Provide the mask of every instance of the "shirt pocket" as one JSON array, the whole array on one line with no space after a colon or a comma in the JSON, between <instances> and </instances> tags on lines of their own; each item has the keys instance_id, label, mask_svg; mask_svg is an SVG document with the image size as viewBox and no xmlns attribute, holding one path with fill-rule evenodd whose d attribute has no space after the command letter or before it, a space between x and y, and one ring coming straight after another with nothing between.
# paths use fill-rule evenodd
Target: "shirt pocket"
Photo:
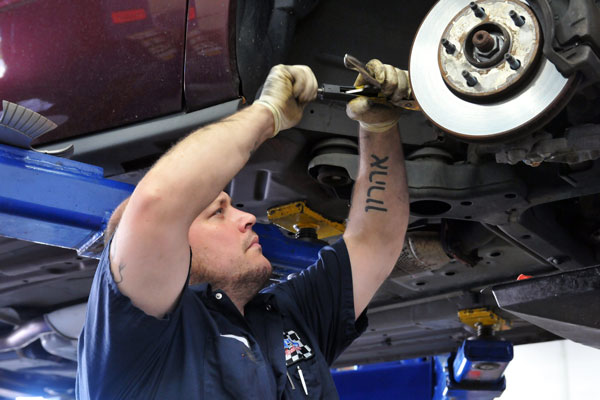
<instances>
[{"instance_id":1,"label":"shirt pocket","mask_svg":"<svg viewBox=\"0 0 600 400\"><path fill-rule=\"evenodd\" d=\"M242 341L226 336L219 336L213 341L211 351L207 351L205 357L204 381L205 399L254 399L259 400L275 398L274 384L268 384L273 378L269 376L270 371L261 355L255 353L253 349L246 346ZM257 382L264 382L258 386Z\"/></svg>"},{"instance_id":2,"label":"shirt pocket","mask_svg":"<svg viewBox=\"0 0 600 400\"><path fill-rule=\"evenodd\" d=\"M329 369L315 357L312 358L303 360L293 364L287 367L287 372L289 377L286 386L286 399L335 399L339 397L333 397L329 393L325 398L323 388L323 379L329 379ZM294 389L292 389L289 379L292 381Z\"/></svg>"}]
</instances>

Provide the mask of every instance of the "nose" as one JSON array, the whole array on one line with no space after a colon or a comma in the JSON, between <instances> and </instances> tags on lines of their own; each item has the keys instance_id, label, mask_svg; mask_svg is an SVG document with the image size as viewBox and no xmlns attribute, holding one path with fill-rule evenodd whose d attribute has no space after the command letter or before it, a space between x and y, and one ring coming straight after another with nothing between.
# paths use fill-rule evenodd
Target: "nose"
<instances>
[{"instance_id":1,"label":"nose","mask_svg":"<svg viewBox=\"0 0 600 400\"><path fill-rule=\"evenodd\" d=\"M252 227L256 222L256 218L253 214L238 210L239 215L238 219L239 223L239 228L241 232L246 232L246 231L251 229Z\"/></svg>"}]
</instances>

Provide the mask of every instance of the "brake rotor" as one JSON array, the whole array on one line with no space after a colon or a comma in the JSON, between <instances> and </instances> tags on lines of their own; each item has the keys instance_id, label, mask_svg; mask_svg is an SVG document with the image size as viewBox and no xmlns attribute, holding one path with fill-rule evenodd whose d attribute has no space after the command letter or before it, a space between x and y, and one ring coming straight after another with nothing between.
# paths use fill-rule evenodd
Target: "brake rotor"
<instances>
[{"instance_id":1,"label":"brake rotor","mask_svg":"<svg viewBox=\"0 0 600 400\"><path fill-rule=\"evenodd\" d=\"M475 2L460 0L440 0L431 10L421 25L412 46L409 69L412 89L415 97L426 116L440 128L452 134L471 141L487 141L504 140L507 136L541 127L565 105L572 91L574 78L566 79L542 53L542 34L537 19L525 2L514 0L482 0Z\"/></svg>"}]
</instances>

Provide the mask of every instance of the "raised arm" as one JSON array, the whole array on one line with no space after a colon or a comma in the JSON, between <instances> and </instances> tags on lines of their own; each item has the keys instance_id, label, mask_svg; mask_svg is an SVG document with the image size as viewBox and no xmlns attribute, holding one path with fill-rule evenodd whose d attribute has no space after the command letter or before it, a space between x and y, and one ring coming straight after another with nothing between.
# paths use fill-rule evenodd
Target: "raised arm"
<instances>
[{"instance_id":1,"label":"raised arm","mask_svg":"<svg viewBox=\"0 0 600 400\"><path fill-rule=\"evenodd\" d=\"M112 274L122 293L130 298L134 304L148 314L160 318L173 308L186 280L190 258L188 231L193 221L215 199L225 186L247 162L252 152L266 140L284 129L290 128L300 120L304 106L316 97L316 79L308 67L278 65L272 69L265 83L260 99L251 106L217 123L198 130L181 141L162 157L138 184L126 207L112 242L110 252Z\"/></svg>"},{"instance_id":2,"label":"raised arm","mask_svg":"<svg viewBox=\"0 0 600 400\"><path fill-rule=\"evenodd\" d=\"M358 176L354 187L348 224L344 236L349 253L352 270L355 316L358 317L366 307L379 287L391 272L401 252L407 227L409 214L409 202L402 146L397 124L401 110L392 104L408 96L408 81L406 72L384 64L375 59L367 63L367 68L382 85L382 92L388 97L388 105L374 104L365 97L357 98L348 104L347 111L349 117L359 121L360 162ZM365 84L359 75L356 85Z\"/></svg>"}]
</instances>

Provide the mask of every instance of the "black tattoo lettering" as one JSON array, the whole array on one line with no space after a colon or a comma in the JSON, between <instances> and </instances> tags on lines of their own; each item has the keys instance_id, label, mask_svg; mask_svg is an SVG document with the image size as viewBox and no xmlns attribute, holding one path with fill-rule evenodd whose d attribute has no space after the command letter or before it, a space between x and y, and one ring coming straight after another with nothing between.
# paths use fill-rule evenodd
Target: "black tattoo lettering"
<instances>
[{"instance_id":1,"label":"black tattoo lettering","mask_svg":"<svg viewBox=\"0 0 600 400\"><path fill-rule=\"evenodd\" d=\"M118 268L119 276L119 280L115 279L115 283L118 284L122 283L123 281L122 271L125 269L125 264L123 263L121 263Z\"/></svg>"},{"instance_id":2,"label":"black tattoo lettering","mask_svg":"<svg viewBox=\"0 0 600 400\"><path fill-rule=\"evenodd\" d=\"M369 198L367 200L367 204L370 203L380 204L384 204L384 202L383 201Z\"/></svg>"},{"instance_id":3,"label":"black tattoo lettering","mask_svg":"<svg viewBox=\"0 0 600 400\"><path fill-rule=\"evenodd\" d=\"M389 155L381 158L372 153L371 158L374 161L370 163L370 166L373 170L369 174L369 182L375 184L374 186L370 186L367 191L367 197L366 204L372 203L384 206L384 201L373 198L372 192L376 191L380 191L384 192L386 188L386 181L380 180L373 182L374 176L387 176L388 174L385 170L389 169L385 163L389 160ZM369 212L370 210L377 211L387 212L387 208L368 205L365 208L365 212Z\"/></svg>"},{"instance_id":4,"label":"black tattoo lettering","mask_svg":"<svg viewBox=\"0 0 600 400\"><path fill-rule=\"evenodd\" d=\"M370 197L371 197L371 192L374 190L379 190L384 191L385 189L385 187L383 186L372 186L368 189L367 196Z\"/></svg>"},{"instance_id":5,"label":"black tattoo lettering","mask_svg":"<svg viewBox=\"0 0 600 400\"><path fill-rule=\"evenodd\" d=\"M370 156L376 161L374 161L369 165L372 167L381 168L379 169L387 170L388 168L388 166L384 166L383 164L390 158L387 156L383 158L380 158L373 154Z\"/></svg>"},{"instance_id":6,"label":"black tattoo lettering","mask_svg":"<svg viewBox=\"0 0 600 400\"><path fill-rule=\"evenodd\" d=\"M368 212L370 210L380 211L387 212L387 209L385 208L376 207L372 206L366 206L365 208L365 212Z\"/></svg>"},{"instance_id":7,"label":"black tattoo lettering","mask_svg":"<svg viewBox=\"0 0 600 400\"><path fill-rule=\"evenodd\" d=\"M387 172L381 171L371 171L369 175L369 182L373 183L373 176L376 175L382 175L387 176ZM380 183L376 182L374 183L378 184Z\"/></svg>"}]
</instances>

